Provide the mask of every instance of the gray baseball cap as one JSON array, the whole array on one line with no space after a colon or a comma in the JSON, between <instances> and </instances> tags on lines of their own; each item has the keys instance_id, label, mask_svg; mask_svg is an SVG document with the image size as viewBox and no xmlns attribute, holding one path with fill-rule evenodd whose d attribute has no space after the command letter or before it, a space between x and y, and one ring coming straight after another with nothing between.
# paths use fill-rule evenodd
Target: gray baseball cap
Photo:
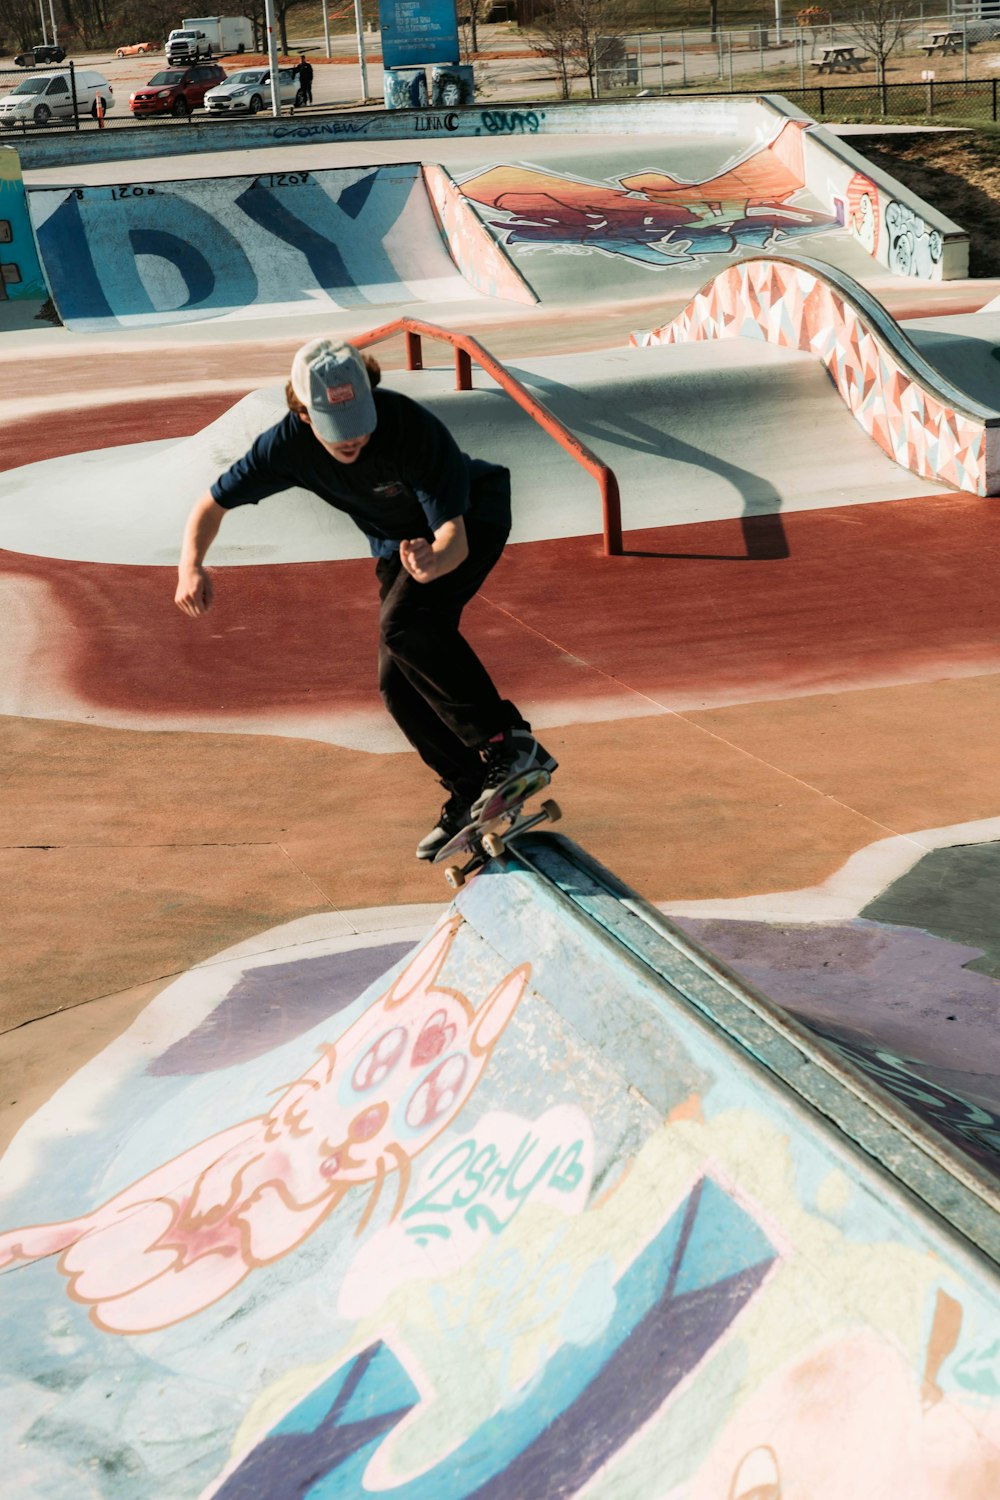
<instances>
[{"instance_id":1,"label":"gray baseball cap","mask_svg":"<svg viewBox=\"0 0 1000 1500\"><path fill-rule=\"evenodd\" d=\"M299 349L293 360L291 382L295 395L309 410L312 426L320 437L331 443L349 442L371 434L377 426L377 414L367 371L358 350L351 345L322 337L311 341Z\"/></svg>"}]
</instances>

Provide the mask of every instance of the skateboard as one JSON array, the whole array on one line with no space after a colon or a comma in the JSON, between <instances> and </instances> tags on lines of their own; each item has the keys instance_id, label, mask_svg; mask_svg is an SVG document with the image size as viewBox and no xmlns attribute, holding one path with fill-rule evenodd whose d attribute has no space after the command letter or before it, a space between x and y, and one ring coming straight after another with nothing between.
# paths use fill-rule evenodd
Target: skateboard
<instances>
[{"instance_id":1,"label":"skateboard","mask_svg":"<svg viewBox=\"0 0 1000 1500\"><path fill-rule=\"evenodd\" d=\"M444 878L452 890L461 888L469 876L503 851L508 840L544 822L555 823L561 818L561 811L557 803L550 799L542 802L536 811L526 816L521 815L525 803L550 784L548 771L538 770L513 778L498 789L484 806L477 818L465 827L436 853L433 863L445 863ZM467 854L471 856L465 864L453 862Z\"/></svg>"}]
</instances>

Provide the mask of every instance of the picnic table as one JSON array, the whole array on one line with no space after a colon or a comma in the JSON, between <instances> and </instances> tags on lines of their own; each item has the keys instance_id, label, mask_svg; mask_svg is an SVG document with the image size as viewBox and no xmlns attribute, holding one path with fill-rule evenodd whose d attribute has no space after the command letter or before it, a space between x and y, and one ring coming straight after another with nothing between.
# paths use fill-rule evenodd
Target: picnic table
<instances>
[{"instance_id":1,"label":"picnic table","mask_svg":"<svg viewBox=\"0 0 1000 1500\"><path fill-rule=\"evenodd\" d=\"M944 55L961 52L964 44L970 52L975 43L966 42L962 30L953 30L936 31L929 34L929 39L922 46L922 50L930 57L937 49Z\"/></svg>"},{"instance_id":2,"label":"picnic table","mask_svg":"<svg viewBox=\"0 0 1000 1500\"><path fill-rule=\"evenodd\" d=\"M821 58L811 60L811 65L820 72L826 71L832 74L838 67L846 71L861 71L865 58L865 54L856 52L854 46L838 43L823 46Z\"/></svg>"}]
</instances>

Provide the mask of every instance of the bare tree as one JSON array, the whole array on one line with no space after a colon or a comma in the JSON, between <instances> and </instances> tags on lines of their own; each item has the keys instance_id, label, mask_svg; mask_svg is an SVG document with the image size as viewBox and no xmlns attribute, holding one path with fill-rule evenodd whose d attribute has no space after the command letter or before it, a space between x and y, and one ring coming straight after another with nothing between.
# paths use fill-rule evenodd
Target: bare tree
<instances>
[{"instance_id":1,"label":"bare tree","mask_svg":"<svg viewBox=\"0 0 1000 1500\"><path fill-rule=\"evenodd\" d=\"M462 37L462 48L465 61L471 62L479 49L478 26L486 21L494 0L462 0L460 7L460 29Z\"/></svg>"},{"instance_id":2,"label":"bare tree","mask_svg":"<svg viewBox=\"0 0 1000 1500\"><path fill-rule=\"evenodd\" d=\"M39 14L38 5L31 0L0 0L0 32L5 42L12 40L14 49L21 51L42 40L39 28Z\"/></svg>"},{"instance_id":3,"label":"bare tree","mask_svg":"<svg viewBox=\"0 0 1000 1500\"><path fill-rule=\"evenodd\" d=\"M538 35L531 45L536 53L551 60L555 66L562 99L569 99L573 79L586 78L591 97L598 97L601 72L623 59L622 38L626 29L626 17L622 0L547 0L544 10L539 10L535 24Z\"/></svg>"},{"instance_id":4,"label":"bare tree","mask_svg":"<svg viewBox=\"0 0 1000 1500\"><path fill-rule=\"evenodd\" d=\"M537 35L530 45L536 54L552 62L555 68L561 98L565 100L570 98L573 79L576 75L575 61L573 53L574 31L574 0L547 0L544 11L539 11L535 19Z\"/></svg>"},{"instance_id":5,"label":"bare tree","mask_svg":"<svg viewBox=\"0 0 1000 1500\"><path fill-rule=\"evenodd\" d=\"M877 82L884 90L888 58L904 39L913 22L906 14L899 0L868 0L865 5L856 9L848 19L837 23L838 28L870 53L875 61Z\"/></svg>"}]
</instances>

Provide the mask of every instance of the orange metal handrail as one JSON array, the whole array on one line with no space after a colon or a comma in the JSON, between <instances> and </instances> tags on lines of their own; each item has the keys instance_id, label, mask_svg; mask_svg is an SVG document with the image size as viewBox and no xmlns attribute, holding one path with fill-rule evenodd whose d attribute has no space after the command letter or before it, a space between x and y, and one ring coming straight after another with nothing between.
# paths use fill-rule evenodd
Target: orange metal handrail
<instances>
[{"instance_id":1,"label":"orange metal handrail","mask_svg":"<svg viewBox=\"0 0 1000 1500\"><path fill-rule=\"evenodd\" d=\"M429 337L450 344L455 352L456 390L472 389L472 364L473 360L562 447L596 479L601 493L603 520L604 553L609 556L622 554L622 533L619 486L614 472L591 452L555 415L474 338L405 316L351 339L358 349L383 341L399 333L405 334L408 370L422 370L422 337Z\"/></svg>"}]
</instances>

